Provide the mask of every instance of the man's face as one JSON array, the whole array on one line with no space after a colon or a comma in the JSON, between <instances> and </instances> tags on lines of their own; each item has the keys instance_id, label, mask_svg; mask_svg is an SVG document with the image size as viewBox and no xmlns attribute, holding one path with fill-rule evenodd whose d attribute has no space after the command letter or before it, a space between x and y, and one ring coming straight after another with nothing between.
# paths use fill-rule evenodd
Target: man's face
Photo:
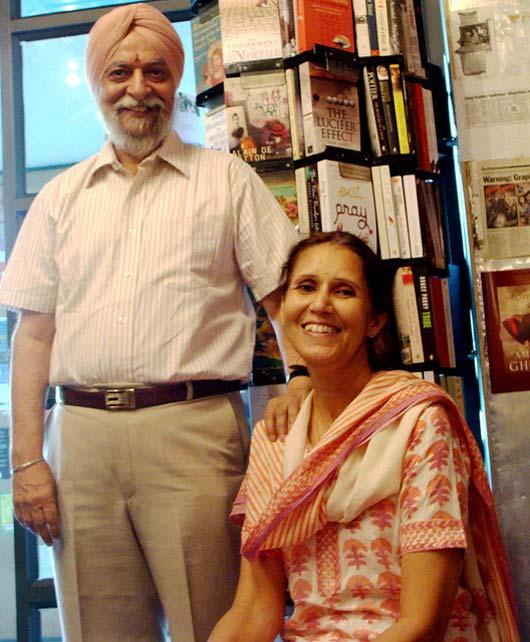
<instances>
[{"instance_id":1,"label":"man's face","mask_svg":"<svg viewBox=\"0 0 530 642\"><path fill-rule=\"evenodd\" d=\"M106 68L100 87L98 103L108 129L111 140L120 147L127 147L127 142L146 142L149 146L149 139L153 140L153 149L167 133L173 112L177 85L166 64L160 55L143 36L133 31L122 42Z\"/></svg>"}]
</instances>

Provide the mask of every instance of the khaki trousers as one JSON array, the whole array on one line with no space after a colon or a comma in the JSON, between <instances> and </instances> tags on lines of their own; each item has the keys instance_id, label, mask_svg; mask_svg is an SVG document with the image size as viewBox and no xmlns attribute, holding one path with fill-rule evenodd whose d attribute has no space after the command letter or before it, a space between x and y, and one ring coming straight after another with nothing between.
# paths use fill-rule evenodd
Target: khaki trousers
<instances>
[{"instance_id":1,"label":"khaki trousers","mask_svg":"<svg viewBox=\"0 0 530 642\"><path fill-rule=\"evenodd\" d=\"M107 411L56 405L47 422L46 437L49 462L57 478L63 537L54 544L56 588L64 642L158 642L164 639L164 629L167 625L172 642L205 642L216 621L230 607L239 571L239 534L227 517L243 476L248 450L248 434L239 392L133 411Z\"/></svg>"}]
</instances>

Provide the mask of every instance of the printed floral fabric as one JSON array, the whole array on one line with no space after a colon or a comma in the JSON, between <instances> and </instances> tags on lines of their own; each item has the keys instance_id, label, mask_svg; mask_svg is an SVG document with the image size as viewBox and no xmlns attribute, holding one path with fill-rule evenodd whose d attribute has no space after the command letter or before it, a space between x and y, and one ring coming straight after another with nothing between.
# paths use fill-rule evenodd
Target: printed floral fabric
<instances>
[{"instance_id":1,"label":"printed floral fabric","mask_svg":"<svg viewBox=\"0 0 530 642\"><path fill-rule=\"evenodd\" d=\"M468 486L470 463L464 446L452 430L445 411L440 405L432 405L424 412L411 435L402 468L402 486L398 493L373 505L348 524L329 523L306 541L282 550L291 595L295 604L294 613L287 623L283 635L285 641L328 642L343 640L370 641L398 620L401 575L400 562L401 554L447 548L466 548ZM472 600L468 592L460 586L444 642L474 642L478 639L475 631L476 619L470 608Z\"/></svg>"}]
</instances>

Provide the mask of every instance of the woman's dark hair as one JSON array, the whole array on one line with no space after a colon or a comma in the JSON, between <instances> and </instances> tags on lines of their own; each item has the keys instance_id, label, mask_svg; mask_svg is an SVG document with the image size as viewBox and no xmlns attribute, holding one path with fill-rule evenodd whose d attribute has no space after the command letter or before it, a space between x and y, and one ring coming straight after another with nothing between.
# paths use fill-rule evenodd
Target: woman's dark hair
<instances>
[{"instance_id":1,"label":"woman's dark hair","mask_svg":"<svg viewBox=\"0 0 530 642\"><path fill-rule=\"evenodd\" d=\"M360 258L362 262L364 275L374 312L379 315L386 314L387 320L380 332L372 339L368 339L368 354L371 367L375 370L387 369L397 364L395 334L392 327L393 311L391 299L391 288L388 275L383 262L363 240L348 232L336 231L316 233L296 244L291 250L281 272L281 286L285 295L296 262L301 253L306 249L325 244L348 249Z\"/></svg>"}]
</instances>

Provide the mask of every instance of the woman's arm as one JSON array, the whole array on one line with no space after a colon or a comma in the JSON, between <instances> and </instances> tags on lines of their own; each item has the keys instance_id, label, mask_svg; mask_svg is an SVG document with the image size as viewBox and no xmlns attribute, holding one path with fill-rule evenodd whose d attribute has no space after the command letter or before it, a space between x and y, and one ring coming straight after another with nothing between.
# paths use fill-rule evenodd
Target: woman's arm
<instances>
[{"instance_id":1,"label":"woman's arm","mask_svg":"<svg viewBox=\"0 0 530 642\"><path fill-rule=\"evenodd\" d=\"M375 639L374 642L442 642L455 598L461 571L464 549L443 549L430 551L409 553L402 556L402 579L400 603L400 619Z\"/></svg>"},{"instance_id":2,"label":"woman's arm","mask_svg":"<svg viewBox=\"0 0 530 642\"><path fill-rule=\"evenodd\" d=\"M208 638L208 642L272 642L283 626L285 609L286 580L281 559L262 556L252 563L242 557L240 576L238 586L232 607L227 612L219 621Z\"/></svg>"}]
</instances>

